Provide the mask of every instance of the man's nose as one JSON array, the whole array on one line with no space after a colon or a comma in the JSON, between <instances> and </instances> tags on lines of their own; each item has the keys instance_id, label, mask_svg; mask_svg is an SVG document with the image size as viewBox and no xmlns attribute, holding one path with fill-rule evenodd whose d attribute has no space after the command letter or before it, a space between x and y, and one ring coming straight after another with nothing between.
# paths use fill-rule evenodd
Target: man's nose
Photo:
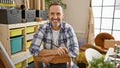
<instances>
[{"instance_id":1,"label":"man's nose","mask_svg":"<svg viewBox=\"0 0 120 68\"><path fill-rule=\"evenodd\" d=\"M53 16L54 19L57 19L57 15L55 13Z\"/></svg>"}]
</instances>

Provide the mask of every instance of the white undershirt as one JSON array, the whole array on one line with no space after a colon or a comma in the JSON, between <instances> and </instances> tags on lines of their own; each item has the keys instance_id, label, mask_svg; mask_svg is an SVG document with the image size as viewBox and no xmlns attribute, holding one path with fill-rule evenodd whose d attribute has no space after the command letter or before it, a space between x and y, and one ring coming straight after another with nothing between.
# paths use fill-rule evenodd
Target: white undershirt
<instances>
[{"instance_id":1,"label":"white undershirt","mask_svg":"<svg viewBox=\"0 0 120 68\"><path fill-rule=\"evenodd\" d=\"M59 30L55 31L56 30L52 30L53 32L53 44L57 45L58 47L58 40L59 34ZM54 45L53 48L56 48Z\"/></svg>"}]
</instances>

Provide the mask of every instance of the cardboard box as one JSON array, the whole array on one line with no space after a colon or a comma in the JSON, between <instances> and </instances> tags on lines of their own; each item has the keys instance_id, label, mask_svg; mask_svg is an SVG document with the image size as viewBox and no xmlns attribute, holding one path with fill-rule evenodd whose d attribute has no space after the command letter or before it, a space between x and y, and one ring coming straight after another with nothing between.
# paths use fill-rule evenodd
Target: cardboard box
<instances>
[{"instance_id":1,"label":"cardboard box","mask_svg":"<svg viewBox=\"0 0 120 68\"><path fill-rule=\"evenodd\" d=\"M116 40L105 40L104 43L104 48L108 48L107 49L111 47L114 48L115 44L120 45L120 41Z\"/></svg>"}]
</instances>

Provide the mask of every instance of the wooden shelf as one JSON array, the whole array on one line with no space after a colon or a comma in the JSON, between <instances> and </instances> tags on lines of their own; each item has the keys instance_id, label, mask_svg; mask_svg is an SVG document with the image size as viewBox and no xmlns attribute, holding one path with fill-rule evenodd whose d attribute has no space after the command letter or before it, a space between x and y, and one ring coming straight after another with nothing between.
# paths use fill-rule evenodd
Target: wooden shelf
<instances>
[{"instance_id":1,"label":"wooden shelf","mask_svg":"<svg viewBox=\"0 0 120 68\"><path fill-rule=\"evenodd\" d=\"M15 4L10 4L4 3L0 3L0 6L15 6Z\"/></svg>"},{"instance_id":2,"label":"wooden shelf","mask_svg":"<svg viewBox=\"0 0 120 68\"><path fill-rule=\"evenodd\" d=\"M25 23L13 24L8 25L8 28L11 29L15 28L19 28L27 26L30 26L42 24L46 22L47 21L43 21L39 22L31 22Z\"/></svg>"},{"instance_id":3,"label":"wooden shelf","mask_svg":"<svg viewBox=\"0 0 120 68\"><path fill-rule=\"evenodd\" d=\"M32 37L30 38L28 38L29 33L28 35L26 32L26 28L29 26L35 26L34 31L35 32L29 34L33 34L34 34L40 25L43 25L41 24L48 22L46 21L42 21L40 22L29 22L25 23L11 24L0 24L0 40L7 52L12 60L14 64L16 64L20 62L24 61L23 64L24 66L28 66L25 64L28 64L27 59L28 61L28 58L32 57L32 56L27 48L27 44L26 44L29 39L33 40L32 39ZM23 40L22 45L22 50L21 51L14 54L11 54L11 50L10 39L10 32L9 31L13 29L13 30L18 28L23 28L22 33L23 37L22 42ZM32 36L34 35L30 35Z\"/></svg>"},{"instance_id":4,"label":"wooden shelf","mask_svg":"<svg viewBox=\"0 0 120 68\"><path fill-rule=\"evenodd\" d=\"M12 55L11 58L14 64L18 63L19 62L23 61L29 58L29 57L33 57L32 56L27 48L27 51L18 52L18 53Z\"/></svg>"}]
</instances>

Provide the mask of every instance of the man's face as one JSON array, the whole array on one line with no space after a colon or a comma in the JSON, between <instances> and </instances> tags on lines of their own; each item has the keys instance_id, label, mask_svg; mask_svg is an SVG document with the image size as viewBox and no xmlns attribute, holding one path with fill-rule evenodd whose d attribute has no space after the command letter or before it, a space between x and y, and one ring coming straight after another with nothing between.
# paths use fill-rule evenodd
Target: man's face
<instances>
[{"instance_id":1,"label":"man's face","mask_svg":"<svg viewBox=\"0 0 120 68\"><path fill-rule=\"evenodd\" d=\"M58 28L63 18L63 11L61 6L57 5L54 5L50 7L48 15L49 17L50 22L52 22L52 26L54 27L55 26L56 27L57 26Z\"/></svg>"}]
</instances>

